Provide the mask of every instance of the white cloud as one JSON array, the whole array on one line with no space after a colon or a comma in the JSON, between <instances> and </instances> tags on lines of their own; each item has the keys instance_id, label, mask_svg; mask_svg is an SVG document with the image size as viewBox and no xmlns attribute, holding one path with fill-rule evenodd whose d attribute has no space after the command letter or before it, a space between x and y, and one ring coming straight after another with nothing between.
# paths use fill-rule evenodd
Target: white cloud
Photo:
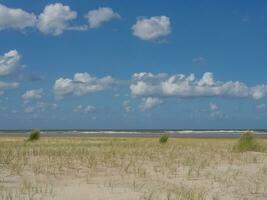
<instances>
[{"instance_id":1,"label":"white cloud","mask_svg":"<svg viewBox=\"0 0 267 200\"><path fill-rule=\"evenodd\" d=\"M22 99L27 102L28 101L32 100L41 99L43 96L43 91L42 89L39 89L35 90L29 90L25 92L22 96Z\"/></svg>"},{"instance_id":2,"label":"white cloud","mask_svg":"<svg viewBox=\"0 0 267 200\"><path fill-rule=\"evenodd\" d=\"M170 75L164 74L155 74L142 72L134 74L132 78L132 82L130 88L132 95L137 96L154 96L159 97L163 96L168 97L178 97L182 98L199 97L234 97L260 99L267 95L267 85L258 85L250 87L243 83L238 81L229 81L227 82L215 81L212 73L206 72L201 79L197 79L193 73L188 76L181 74Z\"/></svg>"},{"instance_id":3,"label":"white cloud","mask_svg":"<svg viewBox=\"0 0 267 200\"><path fill-rule=\"evenodd\" d=\"M55 81L53 89L56 96L56 97L60 98L68 94L73 94L79 96L104 90L115 84L116 84L116 80L114 80L111 76L107 76L100 78L94 77L87 73L76 73L73 78L73 79L64 78L60 78Z\"/></svg>"},{"instance_id":4,"label":"white cloud","mask_svg":"<svg viewBox=\"0 0 267 200\"><path fill-rule=\"evenodd\" d=\"M0 56L0 76L4 76L9 75L17 71L22 68L22 67L19 62L20 62L21 56L17 51L18 50L10 50L10 51L6 53L2 56Z\"/></svg>"},{"instance_id":5,"label":"white cloud","mask_svg":"<svg viewBox=\"0 0 267 200\"><path fill-rule=\"evenodd\" d=\"M1 90L12 89L17 88L19 85L19 83L15 82L7 83L9 82L4 82L0 81L0 92Z\"/></svg>"},{"instance_id":6,"label":"white cloud","mask_svg":"<svg viewBox=\"0 0 267 200\"><path fill-rule=\"evenodd\" d=\"M36 28L41 32L45 34L60 35L66 30L77 31L85 31L89 28L96 28L102 25L102 24L111 20L120 18L120 15L108 7L101 7L95 10L90 11L84 16L87 18L89 25L86 24L82 25L72 25L71 22L77 18L77 12L72 10L68 5L64 5L61 3L56 3L47 5L39 16L37 16L33 13L29 13L21 9L8 8L0 3L0 31L6 29L24 29L28 27L32 27Z\"/></svg>"},{"instance_id":7,"label":"white cloud","mask_svg":"<svg viewBox=\"0 0 267 200\"><path fill-rule=\"evenodd\" d=\"M152 40L165 36L169 35L171 32L171 23L169 17L163 16L154 16L156 17L146 18L141 18L137 20L136 25L135 23L132 27L134 37L135 36L143 40Z\"/></svg>"},{"instance_id":8,"label":"white cloud","mask_svg":"<svg viewBox=\"0 0 267 200\"><path fill-rule=\"evenodd\" d=\"M89 26L91 28L97 28L103 24L105 22L107 22L113 19L117 19L120 18L120 15L112 10L112 8L106 7L101 7L97 9L89 11L85 16L88 20Z\"/></svg>"},{"instance_id":9,"label":"white cloud","mask_svg":"<svg viewBox=\"0 0 267 200\"><path fill-rule=\"evenodd\" d=\"M64 5L60 3L54 3L56 4L51 4L46 6L41 14L39 15L38 20L37 28L42 32L46 34L60 35L61 34L70 27L70 21L76 18L77 17L77 13L76 12L71 10L69 6Z\"/></svg>"},{"instance_id":10,"label":"white cloud","mask_svg":"<svg viewBox=\"0 0 267 200\"><path fill-rule=\"evenodd\" d=\"M91 113L97 112L96 111L96 107L91 105L84 106L80 105L76 106L73 110L75 112Z\"/></svg>"},{"instance_id":11,"label":"white cloud","mask_svg":"<svg viewBox=\"0 0 267 200\"><path fill-rule=\"evenodd\" d=\"M23 67L19 64L19 62L21 57L19 53L15 50L11 50L3 55L4 56L0 56L0 77L3 76L11 75L11 74L16 72L17 71ZM0 81L0 94L2 95L4 94L4 90L17 88L19 85L19 83L17 82L6 82Z\"/></svg>"},{"instance_id":12,"label":"white cloud","mask_svg":"<svg viewBox=\"0 0 267 200\"><path fill-rule=\"evenodd\" d=\"M215 111L219 109L219 106L218 108L217 104L211 102L209 105L209 107L211 111Z\"/></svg>"},{"instance_id":13,"label":"white cloud","mask_svg":"<svg viewBox=\"0 0 267 200\"><path fill-rule=\"evenodd\" d=\"M0 5L0 30L9 29L22 29L35 26L36 21L36 17L33 13L29 13L21 9L19 9L9 8L1 4Z\"/></svg>"},{"instance_id":14,"label":"white cloud","mask_svg":"<svg viewBox=\"0 0 267 200\"><path fill-rule=\"evenodd\" d=\"M160 99L155 97L147 97L149 98L144 98L142 103L140 107L142 108L140 109L144 111L145 110L151 109L158 106L164 102Z\"/></svg>"}]
</instances>

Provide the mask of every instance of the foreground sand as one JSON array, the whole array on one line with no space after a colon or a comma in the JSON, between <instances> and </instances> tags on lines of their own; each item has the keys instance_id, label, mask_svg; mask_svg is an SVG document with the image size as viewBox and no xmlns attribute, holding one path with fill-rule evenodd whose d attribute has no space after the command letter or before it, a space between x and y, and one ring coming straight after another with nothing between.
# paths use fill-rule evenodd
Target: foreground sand
<instances>
[{"instance_id":1,"label":"foreground sand","mask_svg":"<svg viewBox=\"0 0 267 200\"><path fill-rule=\"evenodd\" d=\"M0 200L52 199L59 200L115 200L162 199L195 200L202 199L221 200L241 199L246 200L267 199L267 153L248 152L244 153L236 153L231 150L237 139L170 139L168 143L163 145L159 143L157 138L101 138L79 137L44 137L39 141L31 143L24 141L25 137L14 137L0 136ZM261 142L267 145L267 140L261 138Z\"/></svg>"}]
</instances>

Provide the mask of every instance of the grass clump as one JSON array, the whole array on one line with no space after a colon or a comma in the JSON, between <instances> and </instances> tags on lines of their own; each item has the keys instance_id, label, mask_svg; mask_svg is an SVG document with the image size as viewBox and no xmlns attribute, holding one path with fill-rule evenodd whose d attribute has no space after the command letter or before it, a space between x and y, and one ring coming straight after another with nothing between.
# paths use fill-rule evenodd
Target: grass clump
<instances>
[{"instance_id":1,"label":"grass clump","mask_svg":"<svg viewBox=\"0 0 267 200\"><path fill-rule=\"evenodd\" d=\"M159 142L162 144L168 143L167 142L169 138L169 136L167 135L163 135L159 138Z\"/></svg>"},{"instance_id":2,"label":"grass clump","mask_svg":"<svg viewBox=\"0 0 267 200\"><path fill-rule=\"evenodd\" d=\"M253 151L260 152L264 151L264 147L260 144L258 143L256 138L254 134L252 132L248 131L247 132L241 135L238 142L234 147L234 150L240 152Z\"/></svg>"},{"instance_id":3,"label":"grass clump","mask_svg":"<svg viewBox=\"0 0 267 200\"><path fill-rule=\"evenodd\" d=\"M29 141L35 141L40 139L40 130L36 129L33 129L30 134L28 140Z\"/></svg>"}]
</instances>

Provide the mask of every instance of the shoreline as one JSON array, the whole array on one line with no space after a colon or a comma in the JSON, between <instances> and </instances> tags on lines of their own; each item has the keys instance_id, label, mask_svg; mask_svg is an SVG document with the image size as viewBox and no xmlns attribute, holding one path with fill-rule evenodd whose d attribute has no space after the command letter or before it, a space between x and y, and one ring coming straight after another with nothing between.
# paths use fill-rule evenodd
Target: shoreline
<instances>
[{"instance_id":1,"label":"shoreline","mask_svg":"<svg viewBox=\"0 0 267 200\"><path fill-rule=\"evenodd\" d=\"M162 135L167 135L171 138L188 138L207 139L231 139L238 138L243 134L239 133L192 133L182 133L176 134L178 133L92 133L88 134L78 133L42 133L41 135L44 137L86 137L99 138L97 137L104 138L157 138L161 136ZM15 132L17 133L0 133L0 137L23 137L28 135L30 133L19 133ZM258 138L263 138L267 139L267 134L256 134L254 135Z\"/></svg>"}]
</instances>

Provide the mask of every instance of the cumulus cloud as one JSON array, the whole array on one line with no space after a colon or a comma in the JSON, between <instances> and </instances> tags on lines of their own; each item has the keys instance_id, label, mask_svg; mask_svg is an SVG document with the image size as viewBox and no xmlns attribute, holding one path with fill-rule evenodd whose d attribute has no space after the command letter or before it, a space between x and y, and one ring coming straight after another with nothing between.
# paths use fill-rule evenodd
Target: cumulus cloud
<instances>
[{"instance_id":1,"label":"cumulus cloud","mask_svg":"<svg viewBox=\"0 0 267 200\"><path fill-rule=\"evenodd\" d=\"M22 67L19 63L21 57L19 53L15 50L11 50L3 55L4 56L0 56L0 76L6 76L10 75L15 72L22 68ZM4 90L17 88L19 85L19 83L17 82L6 82L0 81L0 93L3 94L4 92Z\"/></svg>"},{"instance_id":2,"label":"cumulus cloud","mask_svg":"<svg viewBox=\"0 0 267 200\"><path fill-rule=\"evenodd\" d=\"M54 3L56 4L51 4L46 6L43 11L39 16L38 19L37 28L42 32L46 34L60 35L61 34L70 27L70 21L75 19L77 17L77 13L74 11L72 11L70 7L66 5L64 5L60 3Z\"/></svg>"},{"instance_id":3,"label":"cumulus cloud","mask_svg":"<svg viewBox=\"0 0 267 200\"><path fill-rule=\"evenodd\" d=\"M21 55L16 51L18 50L10 50L10 51L6 53L2 56L0 56L0 76L6 76L11 74L17 71L23 67L20 64Z\"/></svg>"},{"instance_id":4,"label":"cumulus cloud","mask_svg":"<svg viewBox=\"0 0 267 200\"><path fill-rule=\"evenodd\" d=\"M29 13L21 9L10 8L0 4L0 30L9 29L20 29L20 30L28 27L32 27L35 26L36 22L36 17L33 13Z\"/></svg>"},{"instance_id":5,"label":"cumulus cloud","mask_svg":"<svg viewBox=\"0 0 267 200\"><path fill-rule=\"evenodd\" d=\"M17 29L21 30L28 27L32 27L36 28L41 32L45 34L50 34L56 36L61 35L64 31L68 30L75 31L85 31L91 28L96 28L102 25L102 24L111 20L120 18L120 15L112 10L112 8L106 7L101 7L95 10L89 11L85 16L89 24L77 25L73 25L71 22L77 18L77 12L72 10L68 5L64 5L61 3L48 4L44 9L37 17L34 13L29 13L21 9L9 8L1 4L0 5L0 31L6 29Z\"/></svg>"},{"instance_id":6,"label":"cumulus cloud","mask_svg":"<svg viewBox=\"0 0 267 200\"><path fill-rule=\"evenodd\" d=\"M137 23L132 26L133 34L135 36L143 40L152 40L165 36L169 35L171 32L171 23L169 17L163 16L154 16L156 17L146 18L141 18L137 19Z\"/></svg>"},{"instance_id":7,"label":"cumulus cloud","mask_svg":"<svg viewBox=\"0 0 267 200\"><path fill-rule=\"evenodd\" d=\"M169 74L155 74L142 72L134 74L132 78L132 82L130 88L132 95L137 96L141 96L146 97L150 96L159 97L177 97L181 98L200 97L233 97L246 98L261 99L267 95L267 85L248 86L244 83L237 81L233 81L223 82L214 80L213 74L209 72L203 74L202 78L197 79L193 73L187 76L183 74L167 75Z\"/></svg>"},{"instance_id":8,"label":"cumulus cloud","mask_svg":"<svg viewBox=\"0 0 267 200\"><path fill-rule=\"evenodd\" d=\"M144 98L142 103L140 107L142 108L140 109L144 111L145 110L151 109L158 106L164 102L160 99L155 97L147 97L149 98Z\"/></svg>"},{"instance_id":9,"label":"cumulus cloud","mask_svg":"<svg viewBox=\"0 0 267 200\"><path fill-rule=\"evenodd\" d=\"M104 22L107 22L113 19L117 19L120 18L120 15L112 10L112 8L106 7L101 7L97 9L89 11L85 16L87 18L89 25L90 28L97 28L101 26Z\"/></svg>"},{"instance_id":10,"label":"cumulus cloud","mask_svg":"<svg viewBox=\"0 0 267 200\"><path fill-rule=\"evenodd\" d=\"M29 90L25 92L22 96L22 99L26 102L30 101L31 100L41 99L43 96L43 90L41 89L38 89L34 90Z\"/></svg>"},{"instance_id":11,"label":"cumulus cloud","mask_svg":"<svg viewBox=\"0 0 267 200\"><path fill-rule=\"evenodd\" d=\"M100 78L94 77L87 73L76 73L73 78L73 79L64 78L60 78L55 81L53 89L56 96L56 97L61 98L65 95L69 94L73 94L79 96L104 90L115 84L116 84L117 81L112 78L111 76L107 76Z\"/></svg>"}]
</instances>

